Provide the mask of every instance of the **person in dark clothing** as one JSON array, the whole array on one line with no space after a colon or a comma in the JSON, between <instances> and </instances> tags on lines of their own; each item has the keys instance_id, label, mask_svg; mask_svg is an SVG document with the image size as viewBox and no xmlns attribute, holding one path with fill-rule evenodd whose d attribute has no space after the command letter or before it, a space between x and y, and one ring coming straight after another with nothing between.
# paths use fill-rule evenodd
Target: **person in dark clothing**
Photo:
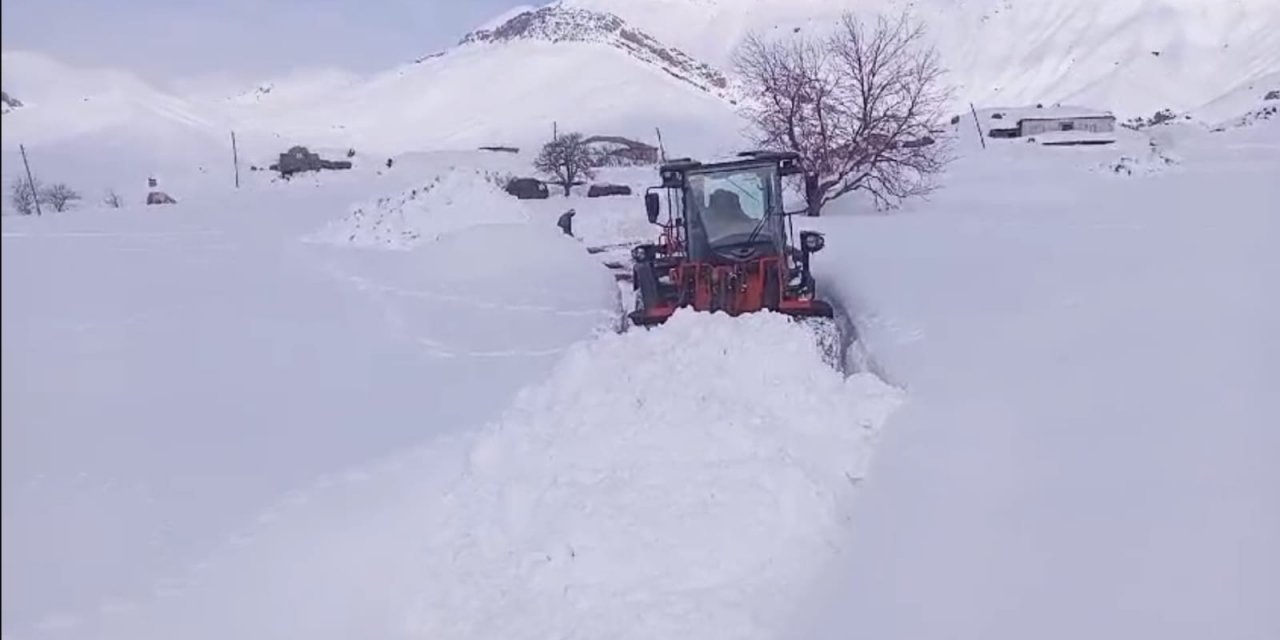
<instances>
[{"instance_id":1,"label":"person in dark clothing","mask_svg":"<svg viewBox=\"0 0 1280 640\"><path fill-rule=\"evenodd\" d=\"M576 212L574 209L570 209L559 217L557 224L566 235L573 236L572 229L572 219Z\"/></svg>"}]
</instances>

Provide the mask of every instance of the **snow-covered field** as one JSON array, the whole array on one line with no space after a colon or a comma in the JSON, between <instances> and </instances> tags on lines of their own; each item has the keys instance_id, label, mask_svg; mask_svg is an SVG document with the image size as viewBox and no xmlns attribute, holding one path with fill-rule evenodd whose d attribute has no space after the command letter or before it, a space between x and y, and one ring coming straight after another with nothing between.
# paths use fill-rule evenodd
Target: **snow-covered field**
<instances>
[{"instance_id":1,"label":"snow-covered field","mask_svg":"<svg viewBox=\"0 0 1280 640\"><path fill-rule=\"evenodd\" d=\"M606 271L550 225L507 224L476 231L463 227L416 252L367 252L300 240L341 212L354 198L344 189L299 185L156 210L86 211L42 218L3 219L4 631L22 638L32 626L54 628L139 604L176 588L282 500L355 467L439 436L471 428L497 415L514 391L545 374L568 345L609 327L616 316L616 289Z\"/></svg>"},{"instance_id":2,"label":"snow-covered field","mask_svg":"<svg viewBox=\"0 0 1280 640\"><path fill-rule=\"evenodd\" d=\"M934 203L896 218L822 219L833 238L820 272L858 300L863 330L886 377L905 387L909 401L893 418L858 499L848 556L804 596L812 600L797 637L843 638L853 629L870 637L1025 638L1135 637L1264 639L1280 635L1274 595L1280 592L1280 474L1274 462L1280 453L1280 377L1273 365L1280 356L1280 311L1274 279L1280 268L1273 243L1280 237L1280 125L1230 132L1184 147L1178 169L1144 178L1099 179L1058 160L1097 153L1058 149L1008 162L974 162L960 168Z\"/></svg>"},{"instance_id":3,"label":"snow-covered field","mask_svg":"<svg viewBox=\"0 0 1280 640\"><path fill-rule=\"evenodd\" d=\"M987 124L993 109L1075 97L1087 108L1143 111L1157 104L1191 112L1159 126L1114 131L1114 145L1057 148L993 138L980 148L968 115L944 133L958 137L958 158L934 197L882 215L854 196L797 225L827 231L826 248L814 258L820 284L855 314L865 366L846 377L825 366L808 332L769 313L737 319L682 312L661 329L615 332L630 297L604 263L626 259L628 243L654 238L639 196L657 178L652 167L604 170L599 180L632 186L635 196L517 201L496 188L504 175L532 175L530 147L567 103L609 105L564 122L647 133L660 123L671 154L735 147L729 107L597 43L529 41L463 48L365 80L338 73L306 74L216 106L155 91L122 72L79 72L6 51L5 88L26 103L4 115L4 178L15 176L20 141L46 180L70 180L88 200L72 213L2 218L3 630L4 640L268 638L1027 638L1132 637L1249 640L1280 637L1280 470L1280 394L1276 239L1280 238L1280 121L1261 94L1276 88L1275 9L1263 0L1225 2L1209 11L1189 0L1062 5L989 1L948 7L957 21L940 35ZM807 28L842 3L721 2L573 0L568 4L605 9L715 64L747 29L770 23ZM354 169L275 181L262 167L296 141L336 159L352 146ZM148 174L180 201L169 207L139 206ZM226 128L240 128L241 189L233 189ZM526 64L577 78L554 95ZM518 82L493 82L459 98L479 68ZM457 149L514 140L526 147L518 155ZM108 186L125 191L121 210L95 204ZM572 207L574 238L561 234L555 220ZM1005 48L997 34L1033 33ZM318 106L307 95L338 93Z\"/></svg>"},{"instance_id":4,"label":"snow-covered field","mask_svg":"<svg viewBox=\"0 0 1280 640\"><path fill-rule=\"evenodd\" d=\"M484 193L495 156L482 154L419 163L416 172L438 176L375 199L361 194L378 180L266 186L165 212L126 210L4 220L5 632L13 637L542 637L573 632L614 637L726 633L733 637L840 637L852 629L893 636L1060 637L1118 629L1132 636L1269 638L1280 525L1276 510L1274 373L1278 311L1267 291L1280 140L1273 122L1211 135L1170 126L1156 135L1180 160L1153 176L1118 175L1098 168L1146 146L1137 132L1117 147L1049 148L1008 141L981 152L969 139L944 192L895 215L857 216L848 211L804 223L829 232L818 275L855 309L874 367L847 380L823 366L807 334L767 316L741 321L684 314L659 331L612 334L618 292L589 246L638 239L646 231L638 197L520 202ZM370 223L391 221L399 243L366 242ZM575 207L575 239L554 229L555 214ZM633 168L605 177L641 187L647 177ZM884 421L868 482L860 482ZM469 215L460 197L488 207Z\"/></svg>"}]
</instances>

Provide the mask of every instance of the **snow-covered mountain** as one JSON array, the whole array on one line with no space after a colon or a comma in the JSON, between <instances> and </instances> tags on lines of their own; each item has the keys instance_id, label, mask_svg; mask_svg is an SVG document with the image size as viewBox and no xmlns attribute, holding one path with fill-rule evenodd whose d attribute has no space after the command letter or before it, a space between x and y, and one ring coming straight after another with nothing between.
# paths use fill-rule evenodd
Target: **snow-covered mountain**
<instances>
[{"instance_id":1,"label":"snow-covered mountain","mask_svg":"<svg viewBox=\"0 0 1280 640\"><path fill-rule=\"evenodd\" d=\"M341 145L392 153L429 148L467 148L494 144L529 146L547 140L555 128L654 140L656 127L673 138L705 149L704 141L736 138L740 128L729 101L727 79L721 72L658 40L612 14L558 6L513 12L509 17L465 35L456 46L393 69L301 106L260 109L242 99L231 115L238 129L273 133L335 146ZM286 101L278 87L271 91L272 100Z\"/></svg>"},{"instance_id":2,"label":"snow-covered mountain","mask_svg":"<svg viewBox=\"0 0 1280 640\"><path fill-rule=\"evenodd\" d=\"M908 7L925 22L950 72L949 81L956 85L958 102L1022 104L1057 102L1094 105L1124 116L1147 115L1164 108L1182 111L1194 109L1280 68L1280 2L1271 0L889 0L561 0L564 5L614 13L647 32L717 66L727 68L735 47L752 31L771 36L824 30L846 9L865 14Z\"/></svg>"},{"instance_id":3,"label":"snow-covered mountain","mask_svg":"<svg viewBox=\"0 0 1280 640\"><path fill-rule=\"evenodd\" d=\"M1034 0L562 0L538 7L517 7L460 36L459 44L366 78L337 70L300 71L288 77L257 83L234 95L197 93L174 96L119 70L76 70L37 54L9 51L4 57L5 90L21 98L26 107L6 113L2 140L6 151L95 135L158 148L155 162L196 145L224 153L229 129L240 133L242 151L261 161L291 144L354 149L376 155L488 145L537 146L556 130L623 135L656 143L656 128L671 153L713 154L739 147L744 124L734 113L733 51L749 33L812 34L831 27L841 12L852 8L867 15L908 5L926 21L957 89L955 108L1061 102L1114 111L1123 121L1166 109L1195 114L1211 126L1256 110L1280 69L1280 3L1273 0L1081 0L1069 3Z\"/></svg>"},{"instance_id":4,"label":"snow-covered mountain","mask_svg":"<svg viewBox=\"0 0 1280 640\"><path fill-rule=\"evenodd\" d=\"M461 44L478 42L501 43L527 39L554 42L574 41L603 43L620 50L645 63L657 67L675 78L686 82L708 93L727 98L728 81L724 73L709 65L693 58L679 49L666 46L648 34L631 26L613 13L586 10L558 4L513 14L496 27L474 31L462 39Z\"/></svg>"}]
</instances>

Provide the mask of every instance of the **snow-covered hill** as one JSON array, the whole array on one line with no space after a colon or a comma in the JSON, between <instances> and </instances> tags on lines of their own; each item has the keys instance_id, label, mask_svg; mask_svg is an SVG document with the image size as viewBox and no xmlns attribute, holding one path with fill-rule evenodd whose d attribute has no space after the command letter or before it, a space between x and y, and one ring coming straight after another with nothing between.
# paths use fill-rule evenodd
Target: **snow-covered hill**
<instances>
[{"instance_id":1,"label":"snow-covered hill","mask_svg":"<svg viewBox=\"0 0 1280 640\"><path fill-rule=\"evenodd\" d=\"M31 148L74 141L53 154L58 165L98 165L107 172L121 172L113 155L102 157L101 148L142 146L155 170L199 172L226 161L228 130L235 129L250 161L262 162L293 144L355 149L382 157L412 151L497 145L536 146L557 129L621 135L654 142L659 128L671 153L703 155L741 147L742 122L734 113L731 53L752 30L774 35L815 33L830 27L840 12L851 7L865 13L902 6L905 0L564 0L540 7L518 7L461 36L458 45L364 79L339 70L305 70L249 87L234 95L195 92L176 97L122 71L74 69L30 51L4 53L5 90L26 105L5 113L6 179L13 170L10 153L21 143ZM1082 0L1075 2L988 0L914 0L908 3L930 25L958 91L957 107L1067 102L1112 111L1123 121L1164 109L1204 116L1210 126L1241 117L1260 107L1229 98L1272 86L1280 66L1280 2L1268 0ZM127 174L138 181L143 168L131 168Z\"/></svg>"},{"instance_id":2,"label":"snow-covered hill","mask_svg":"<svg viewBox=\"0 0 1280 640\"><path fill-rule=\"evenodd\" d=\"M272 133L335 146L349 145L386 153L435 148L472 148L482 145L532 146L549 140L556 126L561 131L577 130L592 134L612 134L653 141L655 126L679 140L696 136L702 141L735 136L739 127L728 103L696 86L670 77L662 67L643 62L622 50L601 42L518 39L501 42L473 42L428 59L383 74L319 103L275 114L242 113L236 128Z\"/></svg>"},{"instance_id":3,"label":"snow-covered hill","mask_svg":"<svg viewBox=\"0 0 1280 640\"><path fill-rule=\"evenodd\" d=\"M1145 115L1166 107L1180 112L1198 107L1280 68L1280 2L1267 0L887 0L561 0L566 5L615 13L638 27L716 66L728 68L733 50L750 31L770 35L821 32L847 8L866 15L909 5L936 39L961 104L1063 102L1082 103L1113 110L1120 116Z\"/></svg>"},{"instance_id":4,"label":"snow-covered hill","mask_svg":"<svg viewBox=\"0 0 1280 640\"><path fill-rule=\"evenodd\" d=\"M561 5L551 5L537 9L516 13L497 26L472 32L462 39L462 44L477 42L501 43L524 39L542 40L552 42L576 41L605 43L700 89L721 97L727 97L728 81L723 73L703 62L694 59L677 48L665 46L646 33L630 26L616 15Z\"/></svg>"},{"instance_id":5,"label":"snow-covered hill","mask_svg":"<svg viewBox=\"0 0 1280 640\"><path fill-rule=\"evenodd\" d=\"M169 134L174 126L199 134L222 134L206 105L200 105L155 88L128 71L115 69L84 69L72 67L46 55L24 51L6 51L0 57L3 68L5 91L21 98L23 108L6 116L0 135L6 149L21 143L31 147L73 139L87 134L113 130L124 131L137 138L149 138Z\"/></svg>"}]
</instances>

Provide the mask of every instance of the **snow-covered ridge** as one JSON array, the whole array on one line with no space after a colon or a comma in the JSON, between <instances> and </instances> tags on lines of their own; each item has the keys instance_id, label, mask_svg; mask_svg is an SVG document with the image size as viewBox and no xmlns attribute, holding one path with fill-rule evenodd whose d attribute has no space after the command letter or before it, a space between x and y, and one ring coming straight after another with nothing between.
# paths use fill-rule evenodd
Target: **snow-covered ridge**
<instances>
[{"instance_id":1,"label":"snow-covered ridge","mask_svg":"<svg viewBox=\"0 0 1280 640\"><path fill-rule=\"evenodd\" d=\"M529 11L520 12L495 27L473 31L459 41L462 46L475 43L502 43L525 39L541 40L554 43L567 41L600 43L614 47L643 62L656 66L674 77L720 97L727 97L728 80L720 71L674 47L670 47L611 13L558 5L552 5Z\"/></svg>"}]
</instances>

